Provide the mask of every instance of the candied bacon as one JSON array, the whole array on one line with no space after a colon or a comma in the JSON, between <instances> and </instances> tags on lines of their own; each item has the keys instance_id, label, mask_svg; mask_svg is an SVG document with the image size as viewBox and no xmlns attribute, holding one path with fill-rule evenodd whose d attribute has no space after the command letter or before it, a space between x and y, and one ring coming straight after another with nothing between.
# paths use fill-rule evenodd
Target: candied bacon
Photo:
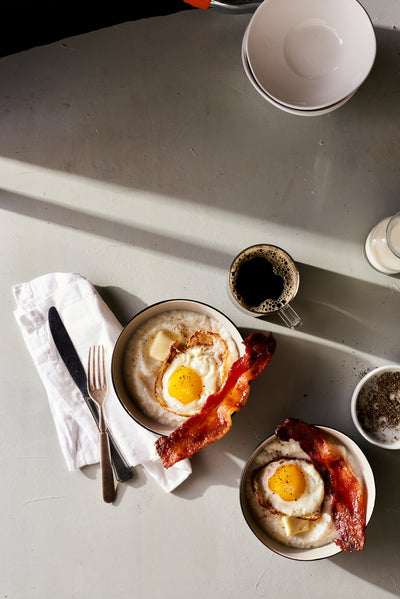
<instances>
[{"instance_id":1,"label":"candied bacon","mask_svg":"<svg viewBox=\"0 0 400 599\"><path fill-rule=\"evenodd\" d=\"M246 349L245 354L234 362L221 389L215 393L209 396L201 411L190 418L168 436L160 437L156 442L156 450L162 461L165 468L169 468L178 461L191 456L205 446L219 439L227 433L232 424L231 417L233 413L243 408L246 403L249 393L249 382L260 375L269 362L274 352L276 343L272 334L266 335L255 331L244 342Z\"/></svg>"},{"instance_id":2,"label":"candied bacon","mask_svg":"<svg viewBox=\"0 0 400 599\"><path fill-rule=\"evenodd\" d=\"M364 506L362 490L359 482L344 459L332 447L321 429L297 419L287 419L284 424L278 427L275 433L279 439L287 441L291 438L298 442L303 450L307 453L320 473L324 480L327 494L331 500L331 511L338 537L334 542L344 551L358 551L363 549L365 541L366 514Z\"/></svg>"}]
</instances>

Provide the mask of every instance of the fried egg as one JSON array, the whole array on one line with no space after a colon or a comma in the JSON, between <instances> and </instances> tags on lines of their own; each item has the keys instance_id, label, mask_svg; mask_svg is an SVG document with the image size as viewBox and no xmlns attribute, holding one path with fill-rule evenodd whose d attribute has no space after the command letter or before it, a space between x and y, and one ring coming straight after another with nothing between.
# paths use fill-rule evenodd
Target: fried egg
<instances>
[{"instance_id":1,"label":"fried egg","mask_svg":"<svg viewBox=\"0 0 400 599\"><path fill-rule=\"evenodd\" d=\"M205 331L196 331L190 338L186 345L180 347L178 343L172 345L169 354L160 369L155 384L155 395L158 401L163 408L175 414L188 417L199 412L207 401L208 397L220 389L228 371L228 359L229 353L225 341L216 333Z\"/></svg>"},{"instance_id":2,"label":"fried egg","mask_svg":"<svg viewBox=\"0 0 400 599\"><path fill-rule=\"evenodd\" d=\"M264 449L257 458L249 482L252 508L261 528L270 536L286 545L299 548L308 548L322 546L335 539L336 533L331 511L331 503L325 492L325 486L322 478L307 454L302 450L298 442L291 439L285 442L275 438Z\"/></svg>"},{"instance_id":3,"label":"fried egg","mask_svg":"<svg viewBox=\"0 0 400 599\"><path fill-rule=\"evenodd\" d=\"M320 516L321 508L325 493L324 482L312 463L303 459L295 458L282 458L271 461L260 469L253 478L254 489L258 496L260 504L272 512L292 517L314 520Z\"/></svg>"}]
</instances>

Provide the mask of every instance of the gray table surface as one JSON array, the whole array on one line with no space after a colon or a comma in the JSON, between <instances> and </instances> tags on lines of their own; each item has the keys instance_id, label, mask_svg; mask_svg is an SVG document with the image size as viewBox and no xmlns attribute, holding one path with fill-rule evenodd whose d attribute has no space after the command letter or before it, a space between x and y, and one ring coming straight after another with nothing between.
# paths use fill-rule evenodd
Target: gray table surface
<instances>
[{"instance_id":1,"label":"gray table surface","mask_svg":"<svg viewBox=\"0 0 400 599\"><path fill-rule=\"evenodd\" d=\"M371 226L400 209L400 26L397 0L364 0L377 33L378 57L369 78L347 104L332 114L311 118L289 115L266 103L250 85L241 66L240 46L250 15L233 16L204 11L190 11L123 24L0 59L0 161L2 349L1 354L1 542L0 597L14 598L94 598L281 597L312 598L395 597L400 595L400 512L399 453L372 448L357 433L351 421L349 403L353 388L366 369L400 360L399 330L400 278L380 274L367 263L363 253L363 242ZM138 466L133 480L119 488L117 501L112 506L102 503L98 464L70 473L66 469L43 387L13 317L12 285L53 272L79 272L91 280L123 323L143 307L163 299L183 297L207 302L227 314L245 333L252 330L274 331L278 349L266 372L254 383L248 404L236 419L230 434L193 457L193 474L173 493L167 494ZM238 488L242 468L251 451L289 415L342 430L359 444L370 461L376 478L377 498L364 552L308 563L289 561L270 552L254 537L241 516ZM242 248L262 241L283 246L299 264L302 285L294 304L304 319L303 329L292 332L275 319L258 321L239 312L227 298L226 277L230 261Z\"/></svg>"}]
</instances>

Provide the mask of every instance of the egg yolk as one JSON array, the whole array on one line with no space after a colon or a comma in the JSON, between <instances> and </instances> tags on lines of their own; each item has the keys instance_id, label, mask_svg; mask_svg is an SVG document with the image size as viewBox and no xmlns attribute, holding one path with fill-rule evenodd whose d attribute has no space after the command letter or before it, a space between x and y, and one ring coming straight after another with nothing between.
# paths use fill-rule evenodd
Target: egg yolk
<instances>
[{"instance_id":1,"label":"egg yolk","mask_svg":"<svg viewBox=\"0 0 400 599\"><path fill-rule=\"evenodd\" d=\"M173 397L185 405L190 403L199 399L202 393L203 386L201 376L194 370L185 366L181 366L175 370L171 376L168 383L168 393Z\"/></svg>"},{"instance_id":2,"label":"egg yolk","mask_svg":"<svg viewBox=\"0 0 400 599\"><path fill-rule=\"evenodd\" d=\"M277 468L274 474L269 478L268 483L270 490L280 496L283 500L288 501L298 500L306 489L306 480L303 472L301 468L294 464L289 464L287 465L283 465Z\"/></svg>"}]
</instances>

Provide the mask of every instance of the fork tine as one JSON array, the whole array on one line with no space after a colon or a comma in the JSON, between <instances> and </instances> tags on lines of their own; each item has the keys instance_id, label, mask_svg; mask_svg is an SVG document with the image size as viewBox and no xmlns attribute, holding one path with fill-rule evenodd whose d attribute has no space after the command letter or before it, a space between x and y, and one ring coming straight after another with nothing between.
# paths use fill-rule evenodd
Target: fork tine
<instances>
[{"instance_id":1,"label":"fork tine","mask_svg":"<svg viewBox=\"0 0 400 599\"><path fill-rule=\"evenodd\" d=\"M87 375L89 390L92 386L92 377L91 358L91 347L89 347L88 358L88 362Z\"/></svg>"},{"instance_id":2,"label":"fork tine","mask_svg":"<svg viewBox=\"0 0 400 599\"><path fill-rule=\"evenodd\" d=\"M107 387L107 383L105 365L105 350L103 345L101 346L102 352L102 374L103 388L106 389Z\"/></svg>"},{"instance_id":3,"label":"fork tine","mask_svg":"<svg viewBox=\"0 0 400 599\"><path fill-rule=\"evenodd\" d=\"M91 389L99 388L102 389L107 389L107 384L105 364L105 350L103 345L98 345L96 353L96 346L89 347L88 360L88 382Z\"/></svg>"},{"instance_id":4,"label":"fork tine","mask_svg":"<svg viewBox=\"0 0 400 599\"><path fill-rule=\"evenodd\" d=\"M94 380L94 384L95 388L100 388L101 386L100 377L99 366L100 348L98 345L96 353L96 346L93 346L93 366Z\"/></svg>"},{"instance_id":5,"label":"fork tine","mask_svg":"<svg viewBox=\"0 0 400 599\"><path fill-rule=\"evenodd\" d=\"M96 357L95 346L93 346L92 351L92 379L91 381L92 387L94 390L97 386L96 375Z\"/></svg>"},{"instance_id":6,"label":"fork tine","mask_svg":"<svg viewBox=\"0 0 400 599\"><path fill-rule=\"evenodd\" d=\"M102 388L101 366L101 352L100 354L101 348L100 350L101 345L97 346L96 375L96 385L98 388Z\"/></svg>"},{"instance_id":7,"label":"fork tine","mask_svg":"<svg viewBox=\"0 0 400 599\"><path fill-rule=\"evenodd\" d=\"M94 384L96 388L101 388L100 370L99 366L100 354L100 346L97 347L97 353L96 350L96 346L94 346L93 349L93 362L94 380Z\"/></svg>"}]
</instances>

